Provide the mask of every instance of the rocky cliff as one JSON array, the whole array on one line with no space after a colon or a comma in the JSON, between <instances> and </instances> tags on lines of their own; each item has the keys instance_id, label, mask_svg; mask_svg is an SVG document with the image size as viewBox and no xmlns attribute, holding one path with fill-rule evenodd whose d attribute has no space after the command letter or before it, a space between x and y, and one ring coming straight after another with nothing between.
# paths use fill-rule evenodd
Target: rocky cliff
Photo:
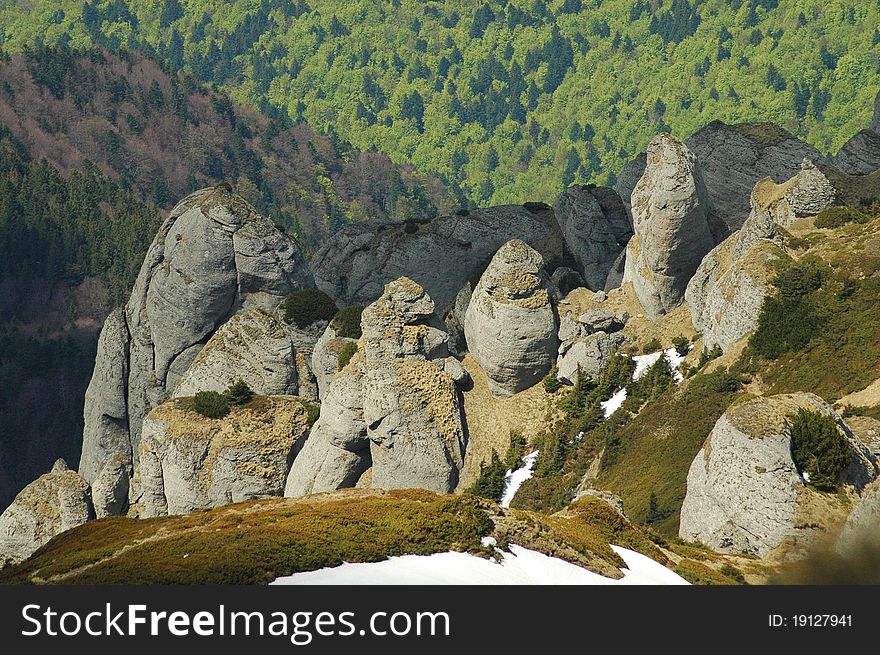
<instances>
[{"instance_id":1,"label":"rocky cliff","mask_svg":"<svg viewBox=\"0 0 880 655\"><path fill-rule=\"evenodd\" d=\"M86 395L83 447L79 473L90 483L114 457L120 456L137 466L142 421L149 411L171 395L210 338L236 311L253 309L271 313L288 292L309 285L310 277L298 246L226 186L200 190L180 202L166 219L147 254L131 296L124 309L112 313L101 335L93 378ZM243 351L234 356L247 357Z\"/></svg>"}]
</instances>

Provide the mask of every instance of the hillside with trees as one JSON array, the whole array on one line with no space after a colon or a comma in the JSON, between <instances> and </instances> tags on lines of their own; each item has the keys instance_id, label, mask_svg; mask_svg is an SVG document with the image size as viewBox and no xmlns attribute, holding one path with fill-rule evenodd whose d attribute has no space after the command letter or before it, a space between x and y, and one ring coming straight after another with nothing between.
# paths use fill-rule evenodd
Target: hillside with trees
<instances>
[{"instance_id":1,"label":"hillside with trees","mask_svg":"<svg viewBox=\"0 0 880 655\"><path fill-rule=\"evenodd\" d=\"M441 177L478 205L551 199L572 182L614 183L615 173L661 129L686 137L710 121L774 121L826 152L833 152L866 122L880 72L880 6L877 2L801 0L491 0L479 3L456 0L445 2L348 0L238 1L218 5L201 0L65 0L61 2L19 2L0 13L0 42L7 52L40 42L136 49L152 54L173 70L184 70L260 110L306 122L325 133L339 136L361 149L388 153L393 160Z\"/></svg>"}]
</instances>

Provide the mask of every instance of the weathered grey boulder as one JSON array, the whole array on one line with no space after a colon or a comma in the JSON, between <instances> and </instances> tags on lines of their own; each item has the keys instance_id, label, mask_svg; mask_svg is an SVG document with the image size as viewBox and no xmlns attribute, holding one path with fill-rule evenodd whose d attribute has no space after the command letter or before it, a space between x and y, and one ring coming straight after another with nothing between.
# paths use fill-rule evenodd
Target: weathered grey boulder
<instances>
[{"instance_id":1,"label":"weathered grey boulder","mask_svg":"<svg viewBox=\"0 0 880 655\"><path fill-rule=\"evenodd\" d=\"M214 332L239 310L255 308L271 313L288 292L311 284L302 254L296 244L225 185L194 192L175 207L161 227L148 252L124 312L117 310L108 320L101 341L84 414L85 424L80 472L87 481L93 481L107 461L120 454L136 465L142 418L168 397Z\"/></svg>"},{"instance_id":2,"label":"weathered grey boulder","mask_svg":"<svg viewBox=\"0 0 880 655\"><path fill-rule=\"evenodd\" d=\"M335 300L338 306L371 303L382 295L385 284L406 275L422 286L433 300L440 314L445 313L467 281L480 275L496 251L507 241L516 238L531 244L547 258L562 257L565 251L562 236L552 209L546 205L528 204L528 206L504 206L466 211L450 216L442 216L425 223L387 224L363 223L347 226L326 241L312 257L311 266L317 286Z\"/></svg>"},{"instance_id":3,"label":"weathered grey boulder","mask_svg":"<svg viewBox=\"0 0 880 655\"><path fill-rule=\"evenodd\" d=\"M501 247L493 258L475 289L465 317L465 333L470 353L486 373L490 389L495 397L507 397L532 386L541 380L549 370L558 347L556 314L549 295L549 280L544 270L544 261L540 254L522 241L513 240Z\"/></svg>"},{"instance_id":4,"label":"weathered grey boulder","mask_svg":"<svg viewBox=\"0 0 880 655\"><path fill-rule=\"evenodd\" d=\"M171 397L193 396L200 391L213 391L222 392L238 379L244 380L255 393L262 395L295 395L298 389L298 380L295 354L296 350L289 330L285 325L260 309L254 308L238 312L218 329L201 350L175 387Z\"/></svg>"},{"instance_id":5,"label":"weathered grey boulder","mask_svg":"<svg viewBox=\"0 0 880 655\"><path fill-rule=\"evenodd\" d=\"M43 475L23 489L8 508L0 516L0 567L23 561L58 534L84 523L94 517L88 485L76 472L69 469L63 460L58 460L50 473Z\"/></svg>"},{"instance_id":6,"label":"weathered grey boulder","mask_svg":"<svg viewBox=\"0 0 880 655\"><path fill-rule=\"evenodd\" d=\"M755 329L764 299L772 290L771 280L776 276L775 262L787 257L780 247L779 238L767 212L753 214L741 229L707 254L687 286L685 297L694 327L701 332L705 345L710 348L718 344L725 351L733 344Z\"/></svg>"},{"instance_id":7,"label":"weathered grey boulder","mask_svg":"<svg viewBox=\"0 0 880 655\"><path fill-rule=\"evenodd\" d=\"M465 383L468 376L456 359L450 356L448 337L434 311L434 304L421 286L406 277L387 284L383 295L364 310L361 321L362 333L358 351L347 365L328 381L319 419L290 471L285 492L286 496L297 496L355 485L367 469L371 468L370 485L382 488L418 487L445 493L455 489L464 459L467 435L462 413L462 401L455 382Z\"/></svg>"},{"instance_id":8,"label":"weathered grey boulder","mask_svg":"<svg viewBox=\"0 0 880 655\"><path fill-rule=\"evenodd\" d=\"M299 400L291 396L267 396L245 407L236 407L223 419L210 419L182 407L178 401L170 400L153 410L144 421L140 445L141 517L180 514L246 500L282 495L291 459L308 432L307 411Z\"/></svg>"},{"instance_id":9,"label":"weathered grey boulder","mask_svg":"<svg viewBox=\"0 0 880 655\"><path fill-rule=\"evenodd\" d=\"M814 216L837 200L837 193L831 182L809 159L805 159L798 174L779 186L769 179L759 181L751 195L751 203L754 211L768 211L776 224L786 227L803 217Z\"/></svg>"},{"instance_id":10,"label":"weathered grey boulder","mask_svg":"<svg viewBox=\"0 0 880 655\"><path fill-rule=\"evenodd\" d=\"M649 318L655 319L682 303L687 284L703 258L715 245L709 225L709 203L696 160L682 142L668 134L661 134L654 138L648 147L646 171L632 193L632 207L636 237L630 240L627 250L624 281L632 283L637 296Z\"/></svg>"},{"instance_id":11,"label":"weathered grey boulder","mask_svg":"<svg viewBox=\"0 0 880 655\"><path fill-rule=\"evenodd\" d=\"M596 380L605 369L613 356L626 341L626 337L621 332L609 333L598 331L563 342L560 347L556 362L558 379L570 384L576 384L579 371L589 378Z\"/></svg>"},{"instance_id":12,"label":"weathered grey boulder","mask_svg":"<svg viewBox=\"0 0 880 655\"><path fill-rule=\"evenodd\" d=\"M875 106L873 119L870 127L861 131L851 138L841 149L833 159L833 164L843 172L854 175L865 175L880 169L880 92L875 99Z\"/></svg>"},{"instance_id":13,"label":"weathered grey boulder","mask_svg":"<svg viewBox=\"0 0 880 655\"><path fill-rule=\"evenodd\" d=\"M602 187L576 185L571 187L558 196L554 204L554 211L567 246L574 256L587 287L593 290L603 289L613 264L633 234L632 224L620 198L614 190Z\"/></svg>"},{"instance_id":14,"label":"weathered grey boulder","mask_svg":"<svg viewBox=\"0 0 880 655\"><path fill-rule=\"evenodd\" d=\"M812 494L820 494L808 487L796 468L791 456L791 435L787 420L801 408L824 413L834 418L851 447L852 463L844 472L842 482L861 488L877 476L870 454L826 403L812 394L798 393L753 399L733 406L719 419L691 466L687 477L687 491L681 511L680 535L686 539L699 541L718 551L748 553L763 556L781 543L787 537L810 536L811 523L802 519L812 501Z\"/></svg>"},{"instance_id":15,"label":"weathered grey boulder","mask_svg":"<svg viewBox=\"0 0 880 655\"><path fill-rule=\"evenodd\" d=\"M130 480L132 473L130 459L124 455L117 455L106 462L92 483L91 488L91 495L96 517L100 518L124 514L127 508L130 486Z\"/></svg>"},{"instance_id":16,"label":"weathered grey boulder","mask_svg":"<svg viewBox=\"0 0 880 655\"><path fill-rule=\"evenodd\" d=\"M434 315L434 303L421 286L406 277L387 284L381 298L364 310L362 321L364 348L364 417L367 424L372 462L372 486L382 488L418 487L444 493L454 490L463 464L467 437L462 411L462 398L453 378L443 369L449 353L447 333L433 326L439 322Z\"/></svg>"},{"instance_id":17,"label":"weathered grey boulder","mask_svg":"<svg viewBox=\"0 0 880 655\"><path fill-rule=\"evenodd\" d=\"M701 169L702 177L714 215L723 222L731 233L739 229L749 214L749 194L756 182L767 177L777 180L787 180L797 173L802 160L806 157L813 161L821 161L821 154L814 148L778 126L768 123L750 123L731 125L718 121L713 121L687 139L685 144L695 157ZM618 179L617 188L625 203L645 169L645 155L641 154L627 164ZM716 242L723 240L716 235Z\"/></svg>"}]
</instances>

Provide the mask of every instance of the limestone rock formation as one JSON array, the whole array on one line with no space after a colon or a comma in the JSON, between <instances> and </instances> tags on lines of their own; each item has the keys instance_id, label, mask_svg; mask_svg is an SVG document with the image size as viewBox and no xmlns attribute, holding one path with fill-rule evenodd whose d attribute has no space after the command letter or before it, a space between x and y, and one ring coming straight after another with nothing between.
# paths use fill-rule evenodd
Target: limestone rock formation
<instances>
[{"instance_id":1,"label":"limestone rock formation","mask_svg":"<svg viewBox=\"0 0 880 655\"><path fill-rule=\"evenodd\" d=\"M695 157L700 167L707 194L714 214L726 225L730 233L738 230L749 214L749 194L756 182L767 177L780 181L789 179L797 173L802 160L806 157L813 161L821 161L821 155L817 150L778 126L768 123L750 123L731 125L718 121L713 121L686 140L685 144ZM617 189L626 204L646 165L643 153L627 164L618 179Z\"/></svg>"},{"instance_id":2,"label":"limestone rock formation","mask_svg":"<svg viewBox=\"0 0 880 655\"><path fill-rule=\"evenodd\" d=\"M563 313L560 318L560 328L558 334L560 342L556 363L558 380L574 385L577 380L578 372L595 380L604 371L612 357L626 341L626 337L620 332L629 318L628 314L617 315L607 310L591 310L575 319L570 312Z\"/></svg>"},{"instance_id":3,"label":"limestone rock formation","mask_svg":"<svg viewBox=\"0 0 880 655\"><path fill-rule=\"evenodd\" d=\"M467 377L450 356L448 336L434 312L436 306L420 285L406 277L387 284L380 298L364 309L361 320L362 334L358 351L347 365L330 380L321 407L321 414L301 452L294 462L288 477L285 495L292 496L354 486L367 469L371 469L370 485L381 488L418 487L445 493L455 489L464 459L467 436L456 377L463 383Z\"/></svg>"},{"instance_id":4,"label":"limestone rock formation","mask_svg":"<svg viewBox=\"0 0 880 655\"><path fill-rule=\"evenodd\" d=\"M357 344L357 340L337 335L336 329L331 322L313 348L310 367L316 378L319 398L323 399L327 392L330 381L339 369L339 356L348 344Z\"/></svg>"},{"instance_id":5,"label":"limestone rock formation","mask_svg":"<svg viewBox=\"0 0 880 655\"><path fill-rule=\"evenodd\" d=\"M96 519L126 513L132 473L130 459L124 455L117 455L106 461L106 462L92 483L91 488L91 493Z\"/></svg>"},{"instance_id":6,"label":"limestone rock formation","mask_svg":"<svg viewBox=\"0 0 880 655\"><path fill-rule=\"evenodd\" d=\"M172 393L172 397L194 396L197 392L210 390L222 392L238 379L244 380L255 393L262 395L283 395L296 394L298 387L295 348L289 327L260 309L252 308L237 313L214 333L182 376Z\"/></svg>"},{"instance_id":7,"label":"limestone rock formation","mask_svg":"<svg viewBox=\"0 0 880 655\"><path fill-rule=\"evenodd\" d=\"M656 319L682 302L687 284L703 258L715 245L709 225L709 204L699 168L694 157L682 142L668 134L662 134L654 138L648 147L646 171L632 193L632 207L636 237L632 238L627 248L624 282L632 282L635 291L649 318Z\"/></svg>"},{"instance_id":8,"label":"limestone rock formation","mask_svg":"<svg viewBox=\"0 0 880 655\"><path fill-rule=\"evenodd\" d=\"M768 178L758 182L752 192L750 200L754 211L768 211L776 224L786 227L800 219L809 216L814 216L837 200L837 191L822 171L817 168L808 158L803 160L799 173L782 184L777 184Z\"/></svg>"},{"instance_id":9,"label":"limestone rock formation","mask_svg":"<svg viewBox=\"0 0 880 655\"><path fill-rule=\"evenodd\" d=\"M681 511L680 534L685 539L700 541L718 551L765 555L787 537L806 536L812 528L802 515L810 504L812 495L822 495L808 487L796 468L791 455L791 435L787 420L801 408L820 412L833 417L845 436L852 452L852 463L844 472L842 482L860 488L876 477L876 469L870 454L826 403L813 394L798 393L758 398L734 405L719 419L691 466L687 477L687 491Z\"/></svg>"},{"instance_id":10,"label":"limestone rock formation","mask_svg":"<svg viewBox=\"0 0 880 655\"><path fill-rule=\"evenodd\" d=\"M44 474L21 491L12 503L0 516L0 567L22 561L58 534L79 525L94 517L88 484L76 472L69 469L63 460L58 460L50 473Z\"/></svg>"},{"instance_id":11,"label":"limestone rock formation","mask_svg":"<svg viewBox=\"0 0 880 655\"><path fill-rule=\"evenodd\" d=\"M334 299L339 307L355 304L368 304L382 295L385 284L406 275L424 288L442 314L448 309L467 281L480 275L498 248L511 239L520 239L532 245L548 259L565 255L562 236L552 209L546 205L527 203L527 206L505 206L463 211L451 216L442 216L423 223L386 224L364 223L347 226L325 242L312 257L311 266L317 286Z\"/></svg>"},{"instance_id":12,"label":"limestone rock formation","mask_svg":"<svg viewBox=\"0 0 880 655\"><path fill-rule=\"evenodd\" d=\"M108 461L119 455L136 464L143 417L168 397L209 339L238 310L256 308L270 314L289 291L310 285L310 277L298 246L225 185L194 192L170 212L149 249L126 308L112 313L103 331L84 413L85 422L80 473L88 481L93 481Z\"/></svg>"},{"instance_id":13,"label":"limestone rock formation","mask_svg":"<svg viewBox=\"0 0 880 655\"><path fill-rule=\"evenodd\" d=\"M865 175L880 169L880 92L875 99L875 106L873 120L869 128L862 130L850 139L841 149L833 159L833 164L845 173L856 175Z\"/></svg>"},{"instance_id":14,"label":"limestone rock formation","mask_svg":"<svg viewBox=\"0 0 880 655\"><path fill-rule=\"evenodd\" d=\"M223 419L208 419L193 411L182 408L178 401L170 400L153 410L144 421L140 449L141 517L180 514L246 500L282 495L291 459L308 432L307 412L301 402L293 396L268 396L256 398L249 406L234 409Z\"/></svg>"},{"instance_id":15,"label":"limestone rock formation","mask_svg":"<svg viewBox=\"0 0 880 655\"><path fill-rule=\"evenodd\" d=\"M620 198L615 191L602 187L576 185L571 187L558 196L554 204L554 211L565 241L576 261L587 287L593 290L603 289L610 270L633 233L632 224Z\"/></svg>"},{"instance_id":16,"label":"limestone rock formation","mask_svg":"<svg viewBox=\"0 0 880 655\"><path fill-rule=\"evenodd\" d=\"M707 254L688 284L685 294L693 325L700 332L707 347L718 345L725 351L733 344L755 329L764 299L771 290L771 281L776 275L774 263L786 257L781 248L777 231L767 212L752 214L741 229Z\"/></svg>"},{"instance_id":17,"label":"limestone rock formation","mask_svg":"<svg viewBox=\"0 0 880 655\"><path fill-rule=\"evenodd\" d=\"M486 373L492 393L497 397L507 397L532 386L542 379L549 370L558 347L556 314L550 299L550 282L544 270L544 261L540 254L522 241L514 240L502 246L497 252L474 290L465 318L465 334L470 352Z\"/></svg>"}]
</instances>

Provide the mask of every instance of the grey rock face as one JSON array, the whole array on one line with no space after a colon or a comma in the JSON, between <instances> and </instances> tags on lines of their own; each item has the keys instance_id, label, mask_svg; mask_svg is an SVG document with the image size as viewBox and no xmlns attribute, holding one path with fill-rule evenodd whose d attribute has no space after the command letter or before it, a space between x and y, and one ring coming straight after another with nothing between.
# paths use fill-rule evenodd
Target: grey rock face
<instances>
[{"instance_id":1,"label":"grey rock face","mask_svg":"<svg viewBox=\"0 0 880 655\"><path fill-rule=\"evenodd\" d=\"M587 287L593 290L603 289L613 264L633 234L632 225L620 197L612 189L579 185L571 187L558 196L554 205L555 214L566 243L574 256Z\"/></svg>"},{"instance_id":2,"label":"grey rock face","mask_svg":"<svg viewBox=\"0 0 880 655\"><path fill-rule=\"evenodd\" d=\"M0 517L0 567L23 561L58 534L84 523L94 517L88 485L76 472L70 470L63 460L58 460L50 473L45 474L24 488Z\"/></svg>"},{"instance_id":3,"label":"grey rock face","mask_svg":"<svg viewBox=\"0 0 880 655\"><path fill-rule=\"evenodd\" d=\"M270 313L291 290L309 285L310 276L297 245L224 185L190 194L170 213L149 249L125 311L111 314L99 351L86 409L81 473L86 480L93 481L106 462L120 454L136 464L142 422L147 413L167 398L214 332L237 310L255 308Z\"/></svg>"},{"instance_id":4,"label":"grey rock face","mask_svg":"<svg viewBox=\"0 0 880 655\"><path fill-rule=\"evenodd\" d=\"M339 356L346 345L350 343L356 344L357 340L345 337L338 337L332 324L327 327L314 347L311 359L311 369L316 377L319 398L324 399L331 380L338 370Z\"/></svg>"},{"instance_id":5,"label":"grey rock face","mask_svg":"<svg viewBox=\"0 0 880 655\"><path fill-rule=\"evenodd\" d=\"M194 396L199 391L213 391L222 392L238 379L244 380L255 393L262 395L292 395L298 392L298 380L294 344L286 325L259 309L255 308L238 312L218 329L201 350L175 387L172 397Z\"/></svg>"},{"instance_id":6,"label":"grey rock face","mask_svg":"<svg viewBox=\"0 0 880 655\"><path fill-rule=\"evenodd\" d=\"M361 323L363 335L357 352L345 368L330 379L322 404L320 417L302 451L294 462L287 480L285 495L295 496L353 486L367 469L372 467L371 485L382 488L418 487L444 493L454 490L463 463L467 437L462 415L462 402L455 381L465 382L467 377L457 360L449 356L448 336L434 313L434 303L421 286L406 277L387 284L382 296L363 311Z\"/></svg>"},{"instance_id":7,"label":"grey rock face","mask_svg":"<svg viewBox=\"0 0 880 655\"><path fill-rule=\"evenodd\" d=\"M294 461L286 481L285 496L295 497L342 488L353 487L363 472L371 465L370 448L363 408L363 386L364 366L362 353L355 355L349 364L335 376L325 382L326 386L321 406L321 414L299 454Z\"/></svg>"},{"instance_id":8,"label":"grey rock face","mask_svg":"<svg viewBox=\"0 0 880 655\"><path fill-rule=\"evenodd\" d=\"M784 191L781 198L771 200L766 203L773 220L777 224L786 227L801 218L815 215L835 202L837 194L832 184L822 172L809 160L805 159L798 174L792 179L786 182ZM752 195L752 204L755 205L757 201L756 194L762 185L759 183Z\"/></svg>"},{"instance_id":9,"label":"grey rock face","mask_svg":"<svg viewBox=\"0 0 880 655\"><path fill-rule=\"evenodd\" d=\"M875 99L875 107L873 119L870 128L860 131L847 142L833 159L833 164L843 172L853 175L862 175L871 173L880 168L880 92Z\"/></svg>"},{"instance_id":10,"label":"grey rock face","mask_svg":"<svg viewBox=\"0 0 880 655\"><path fill-rule=\"evenodd\" d=\"M143 422L143 432L140 444L141 516L145 518L169 514L181 514L246 500L282 495L290 461L308 431L306 411L298 399L290 396L269 396L257 407L236 408L224 419L208 419L193 412L178 408L175 401L170 401L153 410Z\"/></svg>"},{"instance_id":11,"label":"grey rock face","mask_svg":"<svg viewBox=\"0 0 880 655\"><path fill-rule=\"evenodd\" d=\"M767 177L780 181L788 179L797 173L801 162L806 157L813 161L822 161L821 153L778 126L768 123L752 123L728 125L720 121L713 121L686 140L685 144L698 161L713 213L726 225L730 233L738 230L749 214L748 196L756 182ZM641 155L627 164L618 180L617 188L625 202L645 168L645 155Z\"/></svg>"},{"instance_id":12,"label":"grey rock face","mask_svg":"<svg viewBox=\"0 0 880 655\"><path fill-rule=\"evenodd\" d=\"M617 179L616 188L627 212L631 215L631 195L637 184L643 175L646 167L647 159L647 154L643 152L639 154L633 159L625 163Z\"/></svg>"},{"instance_id":13,"label":"grey rock face","mask_svg":"<svg viewBox=\"0 0 880 655\"><path fill-rule=\"evenodd\" d=\"M596 380L607 366L615 352L626 342L625 336L619 332L609 334L602 331L580 336L562 343L557 360L557 378L570 384L576 384L579 369L583 375Z\"/></svg>"},{"instance_id":14,"label":"grey rock face","mask_svg":"<svg viewBox=\"0 0 880 655\"><path fill-rule=\"evenodd\" d=\"M710 348L718 344L725 351L733 344L755 329L762 304L771 289L771 281L775 275L774 263L785 256L780 247L779 238L767 212L753 214L741 229L707 254L688 284L685 295L694 327L701 332L706 346Z\"/></svg>"},{"instance_id":15,"label":"grey rock face","mask_svg":"<svg viewBox=\"0 0 880 655\"><path fill-rule=\"evenodd\" d=\"M96 518L123 514L127 508L130 487L131 467L130 460L124 455L117 455L106 462L92 484L91 493Z\"/></svg>"},{"instance_id":16,"label":"grey rock face","mask_svg":"<svg viewBox=\"0 0 880 655\"><path fill-rule=\"evenodd\" d=\"M552 365L554 354L558 348L556 315L550 300L549 284L541 255L522 241L515 240L507 243L498 250L476 287L465 317L465 333L471 354L487 374L490 391L497 397L507 397L532 386L544 377Z\"/></svg>"},{"instance_id":17,"label":"grey rock face","mask_svg":"<svg viewBox=\"0 0 880 655\"><path fill-rule=\"evenodd\" d=\"M505 206L474 210L464 215L442 216L424 224L396 224L380 225L365 223L348 226L326 241L313 256L311 264L317 286L334 299L339 306L371 303L383 294L384 285L403 276L409 277L422 286L434 301L440 313L445 312L467 281L480 275L498 248L514 237L530 243L546 257L562 256L564 248L561 233L551 208L530 205L531 209L520 206Z\"/></svg>"},{"instance_id":18,"label":"grey rock face","mask_svg":"<svg viewBox=\"0 0 880 655\"><path fill-rule=\"evenodd\" d=\"M461 396L451 376L442 369L449 354L447 334L431 324L439 323L434 316L434 303L421 286L406 278L387 284L383 296L364 310L362 321L364 344L364 417L367 424L372 462L372 486L382 488L419 487L442 493L451 492L457 485L459 472L463 466L467 435L463 420Z\"/></svg>"},{"instance_id":19,"label":"grey rock face","mask_svg":"<svg viewBox=\"0 0 880 655\"><path fill-rule=\"evenodd\" d=\"M628 246L624 280L632 282L637 295L648 316L653 319L669 311L682 302L687 284L703 258L715 244L708 222L709 202L695 158L681 141L667 134L661 134L652 141L648 149L646 170L632 194L632 208L637 239L633 239Z\"/></svg>"},{"instance_id":20,"label":"grey rock face","mask_svg":"<svg viewBox=\"0 0 880 655\"><path fill-rule=\"evenodd\" d=\"M691 466L687 477L687 491L681 512L680 535L685 539L701 541L717 551L749 553L762 556L780 544L784 538L811 530L799 520L799 515L810 494L791 457L791 435L786 419L802 408L827 414L838 422L852 449L852 465L845 471L843 482L860 488L877 475L869 454L827 404L813 394L794 394L759 398L735 405L719 419Z\"/></svg>"}]
</instances>

